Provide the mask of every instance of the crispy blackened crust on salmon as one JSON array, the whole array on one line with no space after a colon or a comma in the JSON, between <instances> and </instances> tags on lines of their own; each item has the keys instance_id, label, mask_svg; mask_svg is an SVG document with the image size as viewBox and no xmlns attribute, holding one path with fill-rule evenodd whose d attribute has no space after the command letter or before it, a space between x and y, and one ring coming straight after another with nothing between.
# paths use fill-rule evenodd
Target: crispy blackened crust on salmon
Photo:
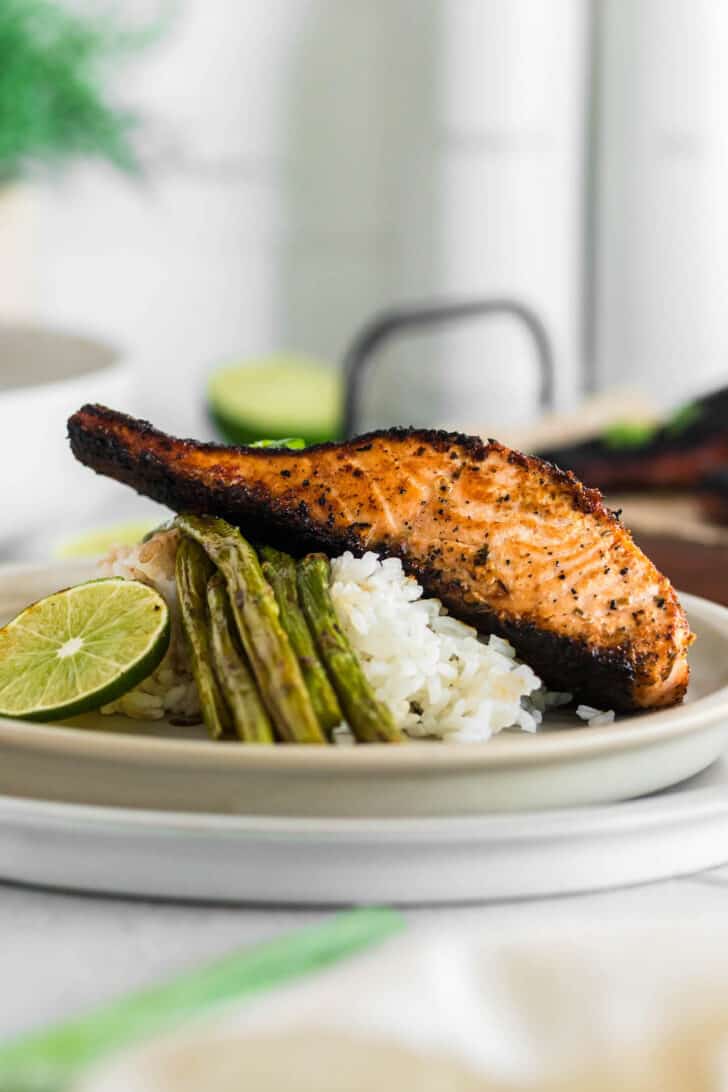
<instances>
[{"instance_id":1,"label":"crispy blackened crust on salmon","mask_svg":"<svg viewBox=\"0 0 728 1092\"><path fill-rule=\"evenodd\" d=\"M300 551L315 548L334 554L349 549L359 554L368 549L401 558L406 569L455 614L485 631L503 634L553 689L569 690L594 705L625 710L671 704L682 699L688 682L687 650L692 636L672 586L640 551L616 516L605 507L600 494L552 465L479 438L441 431L398 429L375 432L345 443L322 444L305 450L235 448L172 438L137 420L98 406L85 406L68 421L71 446L79 461L174 509L221 515L240 526L250 537Z\"/></svg>"}]
</instances>

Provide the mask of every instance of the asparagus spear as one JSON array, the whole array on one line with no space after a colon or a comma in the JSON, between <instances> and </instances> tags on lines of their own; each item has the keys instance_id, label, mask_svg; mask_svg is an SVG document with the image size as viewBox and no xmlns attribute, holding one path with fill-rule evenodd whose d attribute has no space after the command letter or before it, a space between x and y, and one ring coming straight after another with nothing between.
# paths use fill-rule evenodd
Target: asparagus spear
<instances>
[{"instance_id":1,"label":"asparagus spear","mask_svg":"<svg viewBox=\"0 0 728 1092\"><path fill-rule=\"evenodd\" d=\"M377 699L364 673L358 658L348 639L341 629L329 591L330 565L325 555L312 553L299 562L297 568L298 589L304 613L352 731L360 742L402 742L404 737L396 726L390 709Z\"/></svg>"},{"instance_id":2,"label":"asparagus spear","mask_svg":"<svg viewBox=\"0 0 728 1092\"><path fill-rule=\"evenodd\" d=\"M288 742L324 744L326 740L315 715L297 660L279 620L278 608L273 591L264 578L256 553L236 528L222 519L181 514L176 521L182 532L200 544L224 577L233 616L243 646L253 671L261 697L281 738Z\"/></svg>"},{"instance_id":3,"label":"asparagus spear","mask_svg":"<svg viewBox=\"0 0 728 1092\"><path fill-rule=\"evenodd\" d=\"M216 678L229 708L235 729L242 742L251 743L272 744L274 740L271 721L259 695L254 678L242 650L238 647L224 580L219 572L215 572L210 578L207 585L207 599L212 660Z\"/></svg>"},{"instance_id":4,"label":"asparagus spear","mask_svg":"<svg viewBox=\"0 0 728 1092\"><path fill-rule=\"evenodd\" d=\"M183 537L179 544L176 557L176 581L182 621L204 722L211 737L218 740L231 726L229 712L213 671L207 619L206 598L207 582L214 569L207 556L198 544L190 539Z\"/></svg>"},{"instance_id":5,"label":"asparagus spear","mask_svg":"<svg viewBox=\"0 0 728 1092\"><path fill-rule=\"evenodd\" d=\"M264 547L261 551L263 573L273 589L280 612L280 620L298 660L313 707L320 724L327 733L343 721L343 715L337 697L319 657L310 631L300 606L297 587L296 564L292 557L271 547Z\"/></svg>"}]
</instances>

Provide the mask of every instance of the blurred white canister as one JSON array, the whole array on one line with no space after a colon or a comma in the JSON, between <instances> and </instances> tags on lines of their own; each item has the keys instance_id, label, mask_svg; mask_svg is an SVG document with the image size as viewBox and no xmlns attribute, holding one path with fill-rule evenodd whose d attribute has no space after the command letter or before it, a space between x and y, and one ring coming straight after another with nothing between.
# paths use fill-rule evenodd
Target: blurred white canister
<instances>
[{"instance_id":1,"label":"blurred white canister","mask_svg":"<svg viewBox=\"0 0 728 1092\"><path fill-rule=\"evenodd\" d=\"M728 325L725 306L728 287L728 78L728 4L704 0L605 0L601 9L600 99L596 236L596 335L598 380L603 387L625 380L643 385L660 403L669 404L728 380Z\"/></svg>"},{"instance_id":2,"label":"blurred white canister","mask_svg":"<svg viewBox=\"0 0 728 1092\"><path fill-rule=\"evenodd\" d=\"M418 85L417 106L410 114L407 157L400 157L399 172L410 183L398 209L398 263L391 279L399 302L509 296L531 307L542 319L552 342L556 367L556 402L563 407L573 404L580 386L581 293L589 21L589 5L580 0L441 0L422 6L417 23L421 37L430 18L430 49L421 48L419 71L428 71L427 81ZM492 428L530 420L538 411L539 378L533 344L524 328L509 317L461 323L438 334L429 333L389 352L374 373L378 390L369 399L380 423L396 420Z\"/></svg>"},{"instance_id":3,"label":"blurred white canister","mask_svg":"<svg viewBox=\"0 0 728 1092\"><path fill-rule=\"evenodd\" d=\"M552 342L556 368L555 398L560 406L572 405L580 385L581 275L584 147L588 25L588 5L578 0L461 0L456 4L443 4L433 169L435 173L433 290L439 297L512 296L533 308L541 316ZM444 417L460 424L525 422L537 412L538 377L533 346L525 332L509 319L472 323L440 338L435 366Z\"/></svg>"}]
</instances>

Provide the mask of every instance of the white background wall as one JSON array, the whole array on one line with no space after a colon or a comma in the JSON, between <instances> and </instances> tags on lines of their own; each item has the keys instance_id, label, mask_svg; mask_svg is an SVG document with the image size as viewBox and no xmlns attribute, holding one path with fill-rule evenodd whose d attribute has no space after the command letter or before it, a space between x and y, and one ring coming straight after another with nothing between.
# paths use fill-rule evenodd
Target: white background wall
<instances>
[{"instance_id":1,"label":"white background wall","mask_svg":"<svg viewBox=\"0 0 728 1092\"><path fill-rule=\"evenodd\" d=\"M611 0L603 9L598 163L597 280L597 362L600 383L639 382L661 403L669 406L711 387L725 384L728 378L728 323L725 316L728 291L728 41L728 4L705 0Z\"/></svg>"},{"instance_id":2,"label":"white background wall","mask_svg":"<svg viewBox=\"0 0 728 1092\"><path fill-rule=\"evenodd\" d=\"M112 336L127 346L139 372L139 406L164 426L202 431L201 384L212 364L280 349L300 350L338 361L357 327L376 309L394 301L441 295L514 294L541 310L553 336L559 368L559 399L566 404L576 395L578 359L585 4L579 0L185 0L167 36L127 72L120 92L147 120L142 143L147 177L135 183L99 166L78 167L40 193L36 230L36 311L49 320ZM532 351L522 333L505 325L474 328L386 354L370 409L381 420L519 420L534 414L536 382Z\"/></svg>"}]
</instances>

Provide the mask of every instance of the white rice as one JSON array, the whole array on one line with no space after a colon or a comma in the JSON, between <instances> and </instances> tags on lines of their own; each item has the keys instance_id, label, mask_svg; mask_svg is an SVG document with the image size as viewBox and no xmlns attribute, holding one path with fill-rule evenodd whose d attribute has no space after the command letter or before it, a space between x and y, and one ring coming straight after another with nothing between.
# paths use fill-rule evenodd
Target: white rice
<instances>
[{"instance_id":1,"label":"white rice","mask_svg":"<svg viewBox=\"0 0 728 1092\"><path fill-rule=\"evenodd\" d=\"M119 576L140 581L156 588L167 602L171 617L171 639L168 651L156 671L134 689L116 701L102 708L102 713L110 714L119 713L135 719L150 720L172 719L197 720L200 714L197 692L185 649L177 600L175 577L175 560L180 534L175 529L155 533L148 541L135 546L113 548L100 565L103 576Z\"/></svg>"},{"instance_id":2,"label":"white rice","mask_svg":"<svg viewBox=\"0 0 728 1092\"><path fill-rule=\"evenodd\" d=\"M547 709L570 702L572 694L548 691L533 670L517 659L512 645L497 636L482 637L471 627L449 616L439 600L423 597L423 589L414 578L406 576L399 559L381 559L371 552L358 559L348 552L332 561L331 593L341 625L358 654L364 670L379 699L388 705L398 726L412 737L444 739L459 742L484 741L505 728L536 732ZM144 544L113 549L101 564L102 574L140 580L158 589L171 608L172 632L169 651L156 671L135 689L101 711L146 720L199 720L200 714L198 698L186 652L177 600L174 569L179 536L176 529L157 533ZM581 705L576 713L591 726L610 723L615 713ZM347 747L356 741L345 723L335 730L333 742Z\"/></svg>"},{"instance_id":3,"label":"white rice","mask_svg":"<svg viewBox=\"0 0 728 1092\"><path fill-rule=\"evenodd\" d=\"M612 710L605 711L586 705L581 704L577 706L576 715L583 720L587 721L588 727L593 727L605 725L612 723L615 719L615 712Z\"/></svg>"},{"instance_id":4,"label":"white rice","mask_svg":"<svg viewBox=\"0 0 728 1092\"><path fill-rule=\"evenodd\" d=\"M366 674L378 697L392 710L397 725L413 737L436 737L459 742L482 741L506 727L536 731L549 698L533 669L515 659L515 650L507 641L495 636L481 640L474 629L450 617L438 599L423 598L423 588L412 578L405 575L399 559L381 559L371 552L358 559L348 552L332 561L331 593L341 625L358 654Z\"/></svg>"}]
</instances>

